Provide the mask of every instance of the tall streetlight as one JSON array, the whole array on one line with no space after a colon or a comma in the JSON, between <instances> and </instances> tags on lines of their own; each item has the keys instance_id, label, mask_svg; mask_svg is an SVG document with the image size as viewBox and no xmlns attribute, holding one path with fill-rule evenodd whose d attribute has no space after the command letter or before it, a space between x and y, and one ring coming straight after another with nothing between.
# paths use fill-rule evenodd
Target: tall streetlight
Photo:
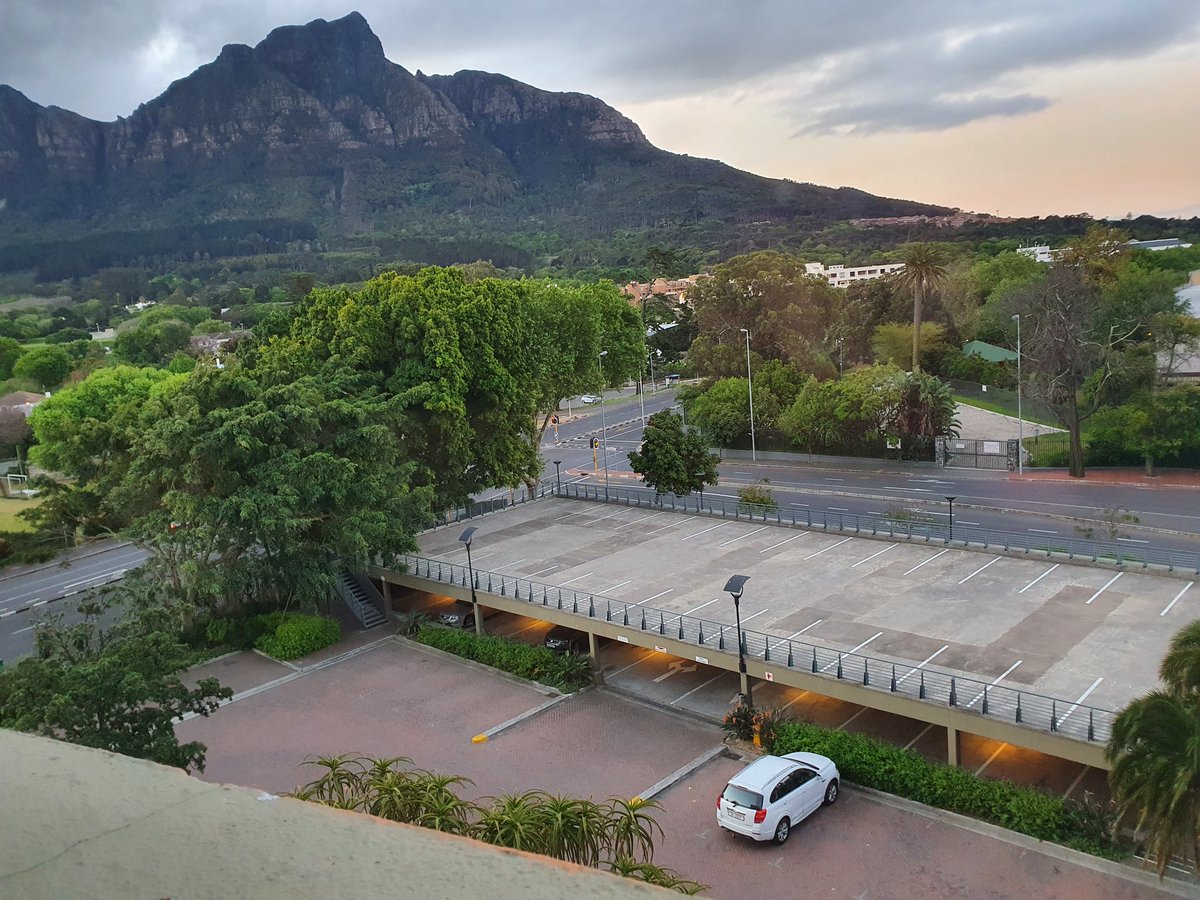
<instances>
[{"instance_id":1,"label":"tall streetlight","mask_svg":"<svg viewBox=\"0 0 1200 900\"><path fill-rule=\"evenodd\" d=\"M744 575L732 575L723 589L732 596L734 603L737 634L740 681L741 692L747 706L753 706L750 681L747 674L745 659L745 644L740 621L740 606L739 602L744 590L744 586L751 576Z\"/></svg>"},{"instance_id":2,"label":"tall streetlight","mask_svg":"<svg viewBox=\"0 0 1200 900\"><path fill-rule=\"evenodd\" d=\"M477 634L481 636L484 632L477 599L471 554L471 546L473 535L477 532L477 527L467 527L457 540L465 544L467 552L471 598L475 628Z\"/></svg>"},{"instance_id":3,"label":"tall streetlight","mask_svg":"<svg viewBox=\"0 0 1200 900\"><path fill-rule=\"evenodd\" d=\"M949 505L949 541L953 541L953 501L958 498L954 495L944 496Z\"/></svg>"},{"instance_id":4,"label":"tall streetlight","mask_svg":"<svg viewBox=\"0 0 1200 900\"><path fill-rule=\"evenodd\" d=\"M604 389L605 385L604 381L602 361L604 356L608 354L608 350L601 350L598 356L598 363L601 385L600 403L602 416L602 444L604 460L605 488L605 497L607 502L609 498L609 477L607 461L607 446L606 423L606 416L604 408Z\"/></svg>"},{"instance_id":5,"label":"tall streetlight","mask_svg":"<svg viewBox=\"0 0 1200 900\"><path fill-rule=\"evenodd\" d=\"M836 343L839 353L839 379L843 374L843 338L838 337Z\"/></svg>"},{"instance_id":6,"label":"tall streetlight","mask_svg":"<svg viewBox=\"0 0 1200 900\"><path fill-rule=\"evenodd\" d=\"M556 473L557 491L561 493L561 475L560 468L562 461L560 460L554 460L552 461L556 468Z\"/></svg>"},{"instance_id":7,"label":"tall streetlight","mask_svg":"<svg viewBox=\"0 0 1200 900\"><path fill-rule=\"evenodd\" d=\"M1018 472L1023 476L1023 429L1021 373L1021 341L1020 314L1015 314L1011 317L1017 324L1017 376L1018 422Z\"/></svg>"},{"instance_id":8,"label":"tall streetlight","mask_svg":"<svg viewBox=\"0 0 1200 900\"><path fill-rule=\"evenodd\" d=\"M752 461L756 461L756 445L753 401L752 378L750 363L750 333L746 327L739 330L746 336L746 355L749 396L750 416L750 427L752 443Z\"/></svg>"}]
</instances>

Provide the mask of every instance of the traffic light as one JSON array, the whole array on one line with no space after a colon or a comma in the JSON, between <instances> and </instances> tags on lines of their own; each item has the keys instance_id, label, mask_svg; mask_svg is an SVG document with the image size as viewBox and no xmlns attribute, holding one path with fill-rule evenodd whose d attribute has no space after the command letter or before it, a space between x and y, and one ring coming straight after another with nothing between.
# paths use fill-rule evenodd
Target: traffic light
<instances>
[{"instance_id":1,"label":"traffic light","mask_svg":"<svg viewBox=\"0 0 1200 900\"><path fill-rule=\"evenodd\" d=\"M590 447L594 450L598 448L600 444L600 440L596 437L592 437L590 443Z\"/></svg>"}]
</instances>

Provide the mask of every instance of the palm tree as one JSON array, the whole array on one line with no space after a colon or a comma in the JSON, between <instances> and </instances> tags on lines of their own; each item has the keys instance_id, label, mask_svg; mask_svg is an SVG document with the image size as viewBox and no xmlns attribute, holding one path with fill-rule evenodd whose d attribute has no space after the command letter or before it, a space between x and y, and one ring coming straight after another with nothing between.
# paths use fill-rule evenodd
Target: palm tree
<instances>
[{"instance_id":1,"label":"palm tree","mask_svg":"<svg viewBox=\"0 0 1200 900\"><path fill-rule=\"evenodd\" d=\"M1110 765L1109 780L1120 821L1132 816L1137 831L1146 833L1145 846L1154 858L1158 874L1162 877L1173 853L1182 852L1200 862L1200 620L1177 632L1159 669L1167 688L1134 700L1117 718L1105 753Z\"/></svg>"},{"instance_id":2,"label":"palm tree","mask_svg":"<svg viewBox=\"0 0 1200 900\"><path fill-rule=\"evenodd\" d=\"M912 373L920 373L920 348L923 304L928 292L940 289L949 276L945 266L946 255L942 248L930 243L909 244L901 253L900 259L906 267L896 275L900 284L913 293L913 344Z\"/></svg>"}]
</instances>

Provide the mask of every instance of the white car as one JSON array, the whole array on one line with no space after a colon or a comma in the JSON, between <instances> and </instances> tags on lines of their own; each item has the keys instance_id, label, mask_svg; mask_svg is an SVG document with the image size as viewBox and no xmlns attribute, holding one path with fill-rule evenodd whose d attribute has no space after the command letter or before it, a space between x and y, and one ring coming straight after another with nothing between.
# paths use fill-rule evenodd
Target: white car
<instances>
[{"instance_id":1,"label":"white car","mask_svg":"<svg viewBox=\"0 0 1200 900\"><path fill-rule=\"evenodd\" d=\"M814 753L799 752L781 756L762 756L729 781L717 802L717 822L720 827L759 841L773 841L778 844L786 842L792 828L822 805L832 805L838 797L840 776L835 764L828 758Z\"/></svg>"},{"instance_id":2,"label":"white car","mask_svg":"<svg viewBox=\"0 0 1200 900\"><path fill-rule=\"evenodd\" d=\"M580 401L584 404L590 404L595 403L600 401L599 397L594 395L586 394L581 396Z\"/></svg>"}]
</instances>

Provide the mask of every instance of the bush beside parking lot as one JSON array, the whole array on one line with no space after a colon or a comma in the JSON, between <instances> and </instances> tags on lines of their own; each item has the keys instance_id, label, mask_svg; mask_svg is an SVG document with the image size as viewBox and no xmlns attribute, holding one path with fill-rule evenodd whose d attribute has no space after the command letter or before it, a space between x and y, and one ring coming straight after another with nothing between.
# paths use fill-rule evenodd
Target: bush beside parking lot
<instances>
[{"instance_id":1,"label":"bush beside parking lot","mask_svg":"<svg viewBox=\"0 0 1200 900\"><path fill-rule=\"evenodd\" d=\"M479 636L472 631L454 630L423 623L412 637L419 642L455 655L482 663L512 674L569 692L576 691L592 683L590 658L575 654L555 654L544 647L530 645L507 638L488 635Z\"/></svg>"},{"instance_id":2,"label":"bush beside parking lot","mask_svg":"<svg viewBox=\"0 0 1200 900\"><path fill-rule=\"evenodd\" d=\"M960 768L930 762L914 752L863 735L821 728L808 723L779 724L769 751L777 756L799 751L814 752L834 759L842 776L850 782L935 807L977 818L1042 840L1051 841L1100 856L1117 859L1128 855L1111 839L1111 817L1094 803L1083 803L1007 782L980 778Z\"/></svg>"},{"instance_id":3,"label":"bush beside parking lot","mask_svg":"<svg viewBox=\"0 0 1200 900\"><path fill-rule=\"evenodd\" d=\"M255 642L255 647L273 658L281 660L295 660L331 645L340 639L341 627L335 620L315 615L287 615L281 617L273 630L259 636Z\"/></svg>"}]
</instances>

